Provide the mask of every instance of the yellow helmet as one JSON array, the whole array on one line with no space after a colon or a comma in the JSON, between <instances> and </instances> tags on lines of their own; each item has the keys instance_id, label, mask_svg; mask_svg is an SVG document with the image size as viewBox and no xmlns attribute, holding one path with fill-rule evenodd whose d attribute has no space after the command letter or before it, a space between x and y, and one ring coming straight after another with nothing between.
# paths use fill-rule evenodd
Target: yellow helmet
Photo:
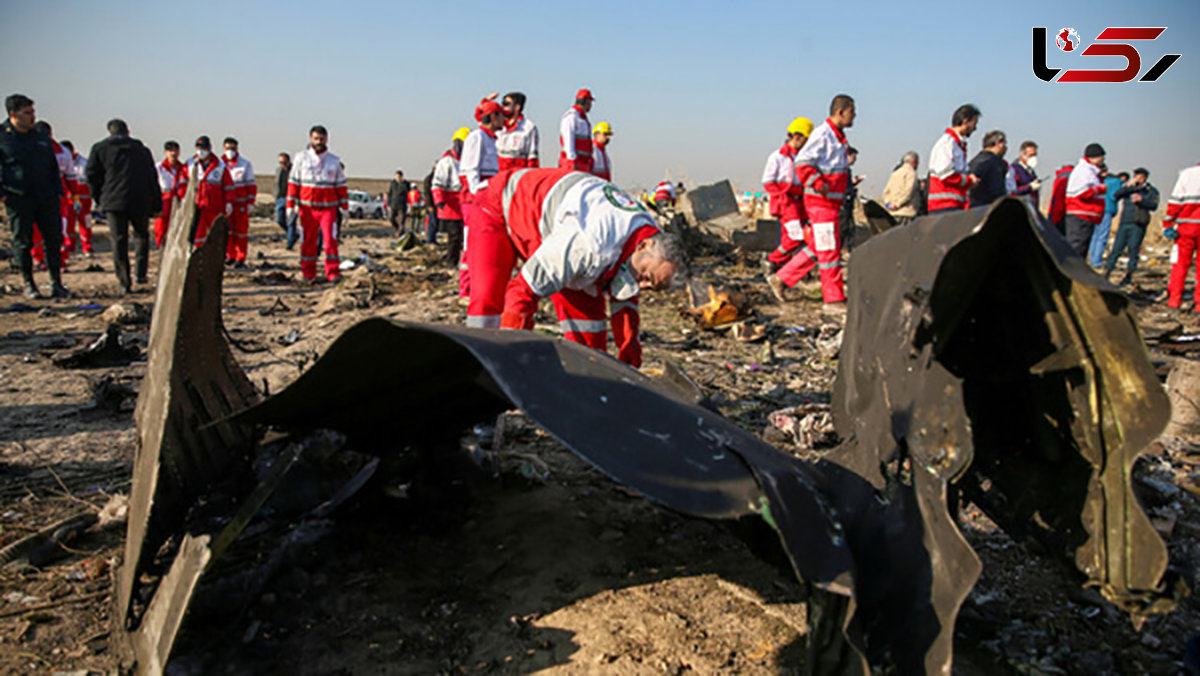
<instances>
[{"instance_id":1,"label":"yellow helmet","mask_svg":"<svg viewBox=\"0 0 1200 676\"><path fill-rule=\"evenodd\" d=\"M797 117L788 125L787 130L788 136L799 133L807 138L811 136L814 126L813 122L809 119L805 117Z\"/></svg>"},{"instance_id":2,"label":"yellow helmet","mask_svg":"<svg viewBox=\"0 0 1200 676\"><path fill-rule=\"evenodd\" d=\"M603 121L598 123L594 126L592 131L593 135L602 133L611 135L613 132L610 124L606 121Z\"/></svg>"},{"instance_id":3,"label":"yellow helmet","mask_svg":"<svg viewBox=\"0 0 1200 676\"><path fill-rule=\"evenodd\" d=\"M464 126L455 131L452 137L452 141L465 141L471 130L468 127ZM811 122L810 124L810 130L811 128Z\"/></svg>"}]
</instances>

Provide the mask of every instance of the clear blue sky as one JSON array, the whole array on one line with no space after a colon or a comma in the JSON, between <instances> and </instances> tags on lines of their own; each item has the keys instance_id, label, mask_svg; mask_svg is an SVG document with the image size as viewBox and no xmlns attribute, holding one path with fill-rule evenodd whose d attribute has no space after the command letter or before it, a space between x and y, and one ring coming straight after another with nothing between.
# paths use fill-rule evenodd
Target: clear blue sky
<instances>
[{"instance_id":1,"label":"clear blue sky","mask_svg":"<svg viewBox=\"0 0 1200 676\"><path fill-rule=\"evenodd\" d=\"M529 94L528 114L541 128L543 161L557 161L557 122L579 87L590 87L597 97L591 121L608 120L616 130L611 150L617 182L629 188L649 186L665 175L699 184L730 177L742 189L757 189L764 158L781 142L786 124L797 114L823 120L832 95L845 91L858 100L859 118L847 136L862 151L857 169L868 176L866 194L877 194L900 155L911 147L924 159L957 105L973 101L985 113L968 152L975 154L985 130L1004 129L1012 146L1029 137L1040 142L1043 173L1078 158L1084 145L1095 140L1106 146L1112 169L1150 168L1152 182L1169 191L1178 169L1200 161L1200 1L971 2L595 2L478 3L431 0L424 2L216 2L6 0L0 35L0 80L6 92L27 93L60 139L72 139L83 152L103 136L106 119L121 116L157 154L166 138L178 139L188 152L196 135L235 136L260 173L272 172L277 152L303 149L310 125L324 123L351 176L388 177L396 166L423 177L458 126L473 124L472 109L484 93L519 89ZM1074 27L1088 45L1105 26L1167 26L1166 34L1153 43L1140 43L1144 71L1164 52L1184 55L1157 83L1047 84L1033 77L1030 62L1032 26ZM1048 47L1051 67L1119 67L1120 58L1069 55Z\"/></svg>"}]
</instances>

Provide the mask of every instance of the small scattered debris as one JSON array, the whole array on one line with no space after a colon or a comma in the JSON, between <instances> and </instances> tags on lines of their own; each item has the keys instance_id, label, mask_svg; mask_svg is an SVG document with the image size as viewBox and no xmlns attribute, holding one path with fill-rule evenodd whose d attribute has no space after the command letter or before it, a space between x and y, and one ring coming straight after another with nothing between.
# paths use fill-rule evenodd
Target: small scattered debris
<instances>
[{"instance_id":1,"label":"small scattered debris","mask_svg":"<svg viewBox=\"0 0 1200 676\"><path fill-rule=\"evenodd\" d=\"M318 314L327 314L354 310L368 307L369 303L368 299L361 294L351 293L348 281L341 285L332 287L324 292L314 307L314 311Z\"/></svg>"},{"instance_id":2,"label":"small scattered debris","mask_svg":"<svg viewBox=\"0 0 1200 676\"><path fill-rule=\"evenodd\" d=\"M836 433L834 429L832 413L828 404L818 403L809 403L798 406L785 408L771 413L768 418L771 425L780 430L791 435L795 443L802 448L808 449L831 446L836 443Z\"/></svg>"},{"instance_id":3,"label":"small scattered debris","mask_svg":"<svg viewBox=\"0 0 1200 676\"><path fill-rule=\"evenodd\" d=\"M93 420L110 417L132 412L138 393L131 387L118 381L116 375L109 373L91 381L93 400L93 405L80 410L80 415L86 420Z\"/></svg>"},{"instance_id":4,"label":"small scattered debris","mask_svg":"<svg viewBox=\"0 0 1200 676\"><path fill-rule=\"evenodd\" d=\"M96 513L86 512L62 520L38 532L16 541L0 550L0 566L21 568L26 566L41 567L67 554L65 547L83 531L98 522Z\"/></svg>"},{"instance_id":5,"label":"small scattered debris","mask_svg":"<svg viewBox=\"0 0 1200 676\"><path fill-rule=\"evenodd\" d=\"M290 275L278 270L274 270L269 272L255 274L250 277L252 283L269 286L291 285L294 280Z\"/></svg>"},{"instance_id":6,"label":"small scattered debris","mask_svg":"<svg viewBox=\"0 0 1200 676\"><path fill-rule=\"evenodd\" d=\"M133 302L122 302L111 305L101 314L101 318L110 324L130 325L149 324L151 317L151 313L146 307L139 303Z\"/></svg>"},{"instance_id":7,"label":"small scattered debris","mask_svg":"<svg viewBox=\"0 0 1200 676\"><path fill-rule=\"evenodd\" d=\"M8 305L0 312L9 313L33 312L38 310L38 308L22 302L16 302Z\"/></svg>"},{"instance_id":8,"label":"small scattered debris","mask_svg":"<svg viewBox=\"0 0 1200 676\"><path fill-rule=\"evenodd\" d=\"M287 346L297 343L301 338L301 331L297 328L292 328L285 335L278 338L276 340L280 345Z\"/></svg>"},{"instance_id":9,"label":"small scattered debris","mask_svg":"<svg viewBox=\"0 0 1200 676\"><path fill-rule=\"evenodd\" d=\"M137 345L122 341L120 324L110 324L101 336L85 347L52 356L50 361L60 368L81 368L126 365L138 358L141 352Z\"/></svg>"},{"instance_id":10,"label":"small scattered debris","mask_svg":"<svg viewBox=\"0 0 1200 676\"><path fill-rule=\"evenodd\" d=\"M271 306L260 310L259 312L260 316L273 316L279 313L286 313L291 311L291 308L284 303L281 298L277 296Z\"/></svg>"},{"instance_id":11,"label":"small scattered debris","mask_svg":"<svg viewBox=\"0 0 1200 676\"><path fill-rule=\"evenodd\" d=\"M705 304L698 304L695 291L691 286L688 287L689 299L692 306L686 313L696 318L701 329L716 329L725 328L733 323L746 318L750 315L751 307L749 301L745 295L734 291L726 290L718 292L714 286L709 285L707 290L708 300Z\"/></svg>"},{"instance_id":12,"label":"small scattered debris","mask_svg":"<svg viewBox=\"0 0 1200 676\"><path fill-rule=\"evenodd\" d=\"M766 326L759 324L740 323L736 324L732 327L731 334L737 341L751 343L763 340L767 336Z\"/></svg>"}]
</instances>

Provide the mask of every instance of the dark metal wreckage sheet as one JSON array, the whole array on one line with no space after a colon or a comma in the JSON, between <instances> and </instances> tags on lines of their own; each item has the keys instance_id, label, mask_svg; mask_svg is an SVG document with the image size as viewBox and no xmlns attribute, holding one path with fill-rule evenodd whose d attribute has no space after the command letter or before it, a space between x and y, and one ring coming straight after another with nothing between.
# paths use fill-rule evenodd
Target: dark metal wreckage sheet
<instances>
[{"instance_id":1,"label":"dark metal wreckage sheet","mask_svg":"<svg viewBox=\"0 0 1200 676\"><path fill-rule=\"evenodd\" d=\"M459 436L466 427L515 406L599 470L669 508L708 519L759 515L776 530L799 578L812 585L808 666L817 673L865 673L871 665L909 673L950 673L956 612L978 577L980 564L954 523L958 495L977 501L1007 532L1048 542L1054 554L1072 557L1089 582L1134 614L1165 609L1161 584L1166 551L1128 490L1128 465L1166 422L1166 404L1123 298L1067 255L1062 239L1044 233L1024 203L1006 199L988 210L921 219L879 235L855 251L850 271L850 307L834 400L841 445L820 462L802 462L762 442L684 394L580 345L527 332L505 332L369 319L347 330L309 370L283 391L208 429L243 430L247 423L269 424L294 432L322 428L342 430L357 448L383 454ZM197 555L182 547L175 567L204 568L209 548ZM130 529L160 506L135 502ZM159 521L182 523L179 514Z\"/></svg>"}]
</instances>

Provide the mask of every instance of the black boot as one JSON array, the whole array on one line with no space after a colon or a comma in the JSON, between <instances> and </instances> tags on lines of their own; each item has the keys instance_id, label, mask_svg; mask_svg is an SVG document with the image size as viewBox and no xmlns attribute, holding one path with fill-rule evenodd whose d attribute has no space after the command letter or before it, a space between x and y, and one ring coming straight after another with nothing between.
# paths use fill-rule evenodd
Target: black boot
<instances>
[{"instance_id":1,"label":"black boot","mask_svg":"<svg viewBox=\"0 0 1200 676\"><path fill-rule=\"evenodd\" d=\"M1132 280L1132 272L1127 272L1124 276L1119 282L1119 286L1125 286L1131 284Z\"/></svg>"},{"instance_id":2,"label":"black boot","mask_svg":"<svg viewBox=\"0 0 1200 676\"><path fill-rule=\"evenodd\" d=\"M32 275L24 276L24 294L27 299L34 300L43 299L44 297L40 292L35 283Z\"/></svg>"},{"instance_id":3,"label":"black boot","mask_svg":"<svg viewBox=\"0 0 1200 676\"><path fill-rule=\"evenodd\" d=\"M32 258L28 250L22 252L18 250L18 254L16 257L23 281L24 289L23 293L27 299L36 300L44 297L38 289L34 280L33 271L33 263Z\"/></svg>"},{"instance_id":4,"label":"black boot","mask_svg":"<svg viewBox=\"0 0 1200 676\"><path fill-rule=\"evenodd\" d=\"M50 275L52 282L51 296L55 298L70 298L72 295L70 291L62 284L61 277L61 270L51 270Z\"/></svg>"}]
</instances>

